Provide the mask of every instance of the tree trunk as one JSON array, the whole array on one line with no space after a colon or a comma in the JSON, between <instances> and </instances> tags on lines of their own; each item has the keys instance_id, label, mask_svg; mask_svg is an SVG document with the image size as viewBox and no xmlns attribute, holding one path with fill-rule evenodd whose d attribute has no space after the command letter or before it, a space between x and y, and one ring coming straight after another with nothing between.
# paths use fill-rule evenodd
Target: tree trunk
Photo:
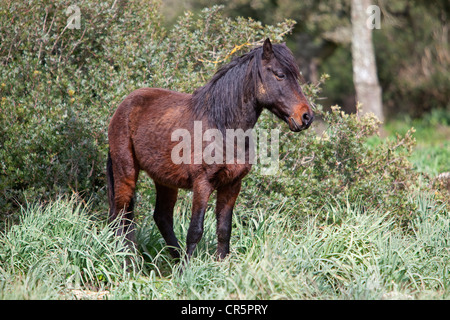
<instances>
[{"instance_id":1,"label":"tree trunk","mask_svg":"<svg viewBox=\"0 0 450 320\"><path fill-rule=\"evenodd\" d=\"M367 8L371 5L370 0L352 0L351 5L352 39L352 51L353 73L353 79L355 87L357 100L362 104L362 114L372 112L382 121L384 121L381 93L381 88L378 81L374 49L372 42L372 29L367 26L366 22L369 16L366 12Z\"/></svg>"}]
</instances>

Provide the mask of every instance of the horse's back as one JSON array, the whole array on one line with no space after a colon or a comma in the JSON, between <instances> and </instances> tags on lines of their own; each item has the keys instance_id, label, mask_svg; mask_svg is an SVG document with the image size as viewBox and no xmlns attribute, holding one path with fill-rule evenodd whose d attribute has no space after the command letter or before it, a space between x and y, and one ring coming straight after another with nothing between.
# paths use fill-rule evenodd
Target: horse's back
<instances>
[{"instance_id":1,"label":"horse's back","mask_svg":"<svg viewBox=\"0 0 450 320\"><path fill-rule=\"evenodd\" d=\"M188 126L189 120L189 105L191 95L169 90L157 88L141 88L130 93L118 107L110 123L108 135L109 139L111 154L115 153L120 157L124 158L126 153L132 155L134 164L145 170L155 181L168 180L174 180L173 186L178 183L181 187L189 187L189 175L179 167L174 165L171 156L171 150L178 141L171 141L172 132L176 129Z\"/></svg>"},{"instance_id":2,"label":"horse's back","mask_svg":"<svg viewBox=\"0 0 450 320\"><path fill-rule=\"evenodd\" d=\"M127 96L117 108L110 122L108 134L113 135L118 131L125 128L130 129L129 133L135 131L137 125L144 123L149 126L158 123L168 115L172 117L172 122L178 115L184 113L189 102L191 95L174 91L158 88L141 88L134 91Z\"/></svg>"},{"instance_id":3,"label":"horse's back","mask_svg":"<svg viewBox=\"0 0 450 320\"><path fill-rule=\"evenodd\" d=\"M116 114L128 114L133 111L134 113L138 107L144 112L150 112L151 110L155 112L163 112L169 108L178 105L186 104L187 100L189 100L192 95L184 93L158 88L140 88L130 93L122 102L118 107L112 120L112 123Z\"/></svg>"}]
</instances>

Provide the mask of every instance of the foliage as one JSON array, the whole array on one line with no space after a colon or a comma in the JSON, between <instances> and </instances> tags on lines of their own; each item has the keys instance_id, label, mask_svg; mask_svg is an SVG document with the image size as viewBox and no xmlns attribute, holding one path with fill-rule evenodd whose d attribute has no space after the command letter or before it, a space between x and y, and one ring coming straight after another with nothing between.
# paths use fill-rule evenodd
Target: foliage
<instances>
[{"instance_id":1,"label":"foliage","mask_svg":"<svg viewBox=\"0 0 450 320\"><path fill-rule=\"evenodd\" d=\"M391 215L395 217L398 224L406 226L413 217L414 211L406 196L418 186L418 175L408 159L415 145L414 128L393 139L380 140L376 146L371 143L372 138L377 135L380 123L373 115L346 114L337 106L332 107L332 111L323 111L321 105L316 105L315 116L321 116L323 121L322 128L318 131L308 130L297 135L282 129L280 133L280 168L277 176L266 176L259 174L258 166L246 180L242 195L248 205L258 205L287 198L290 205L293 209L293 217L303 222L304 217L312 214L327 217L327 204L343 205L348 201L353 202L364 198L366 210L371 207L391 211ZM305 86L305 90L313 101L320 93L320 85ZM265 128L274 126L273 120L266 115L261 124ZM253 197L258 194L258 198Z\"/></svg>"},{"instance_id":2,"label":"foliage","mask_svg":"<svg viewBox=\"0 0 450 320\"><path fill-rule=\"evenodd\" d=\"M450 49L448 39L448 2L442 1L437 1L434 6L430 6L425 2L416 0L412 7L408 1L401 1L387 3L386 14L381 32L374 32L374 42L380 81L383 87L385 108L386 112L391 116L407 114L413 117L422 116L434 109L445 109L449 110L450 106L448 96L450 80L450 75L447 71L450 65Z\"/></svg>"},{"instance_id":3,"label":"foliage","mask_svg":"<svg viewBox=\"0 0 450 320\"><path fill-rule=\"evenodd\" d=\"M78 4L82 10L81 29L66 29L68 17L64 14L68 4L64 1L47 1L43 3L16 2L8 4L2 1L1 16L2 44L0 78L1 85L0 144L1 181L0 185L2 206L8 210L13 200L23 202L22 191L26 190L30 199L38 196L46 198L56 193L71 190L77 191L100 192L104 183L103 170L106 147L106 129L111 111L124 95L136 87L143 85L146 78L142 68L146 64L142 58L146 52L145 40L159 32L157 15L152 13L141 17L132 15L139 3L127 6L120 1L112 8L112 1L99 3L85 1Z\"/></svg>"}]
</instances>

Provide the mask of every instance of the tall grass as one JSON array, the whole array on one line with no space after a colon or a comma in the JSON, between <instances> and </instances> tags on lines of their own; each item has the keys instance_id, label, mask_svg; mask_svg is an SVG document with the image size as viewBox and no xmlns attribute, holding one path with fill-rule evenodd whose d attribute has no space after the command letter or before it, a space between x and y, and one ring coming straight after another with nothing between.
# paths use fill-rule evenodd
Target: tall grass
<instances>
[{"instance_id":1,"label":"tall grass","mask_svg":"<svg viewBox=\"0 0 450 320\"><path fill-rule=\"evenodd\" d=\"M99 225L89 219L87 208L74 198L66 199L62 198L47 205L32 204L22 209L19 223L0 236L0 259L1 263L0 276L0 298L69 298L73 289L84 288L92 290L100 290L109 284L127 279L133 276L137 261L120 239L116 239L113 232L110 228Z\"/></svg>"},{"instance_id":2,"label":"tall grass","mask_svg":"<svg viewBox=\"0 0 450 320\"><path fill-rule=\"evenodd\" d=\"M365 208L362 202L328 206L316 216L327 214L329 219L310 217L304 225L291 218L296 210L282 202L267 208L238 208L233 221L232 252L224 261L218 262L215 256L215 220L212 208L206 212L205 234L188 266L180 273L180 266L173 263L151 218L141 220L138 231L139 253L130 252L107 226L89 219L88 209L73 199L60 199L46 205L30 205L22 210L20 223L4 233L0 241L0 298L76 299L75 290L108 292L102 298L115 299L414 299L430 298L445 299L450 297L449 255L450 221L448 211L430 195L417 195L410 199L417 205L418 215L412 226L412 232L405 232L394 224L389 212L381 212L375 208ZM180 240L186 236L190 213L189 198L181 200L175 214L176 232Z\"/></svg>"}]
</instances>

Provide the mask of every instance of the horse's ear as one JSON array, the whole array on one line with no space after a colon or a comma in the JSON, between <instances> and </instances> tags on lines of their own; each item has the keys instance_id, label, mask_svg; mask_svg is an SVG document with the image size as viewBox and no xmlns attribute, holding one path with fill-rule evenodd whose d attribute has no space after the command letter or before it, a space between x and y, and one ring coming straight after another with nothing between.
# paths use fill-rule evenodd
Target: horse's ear
<instances>
[{"instance_id":1,"label":"horse's ear","mask_svg":"<svg viewBox=\"0 0 450 320\"><path fill-rule=\"evenodd\" d=\"M273 50L271 42L269 38L268 38L264 41L263 48L263 59L268 61L272 59L274 56Z\"/></svg>"}]
</instances>

